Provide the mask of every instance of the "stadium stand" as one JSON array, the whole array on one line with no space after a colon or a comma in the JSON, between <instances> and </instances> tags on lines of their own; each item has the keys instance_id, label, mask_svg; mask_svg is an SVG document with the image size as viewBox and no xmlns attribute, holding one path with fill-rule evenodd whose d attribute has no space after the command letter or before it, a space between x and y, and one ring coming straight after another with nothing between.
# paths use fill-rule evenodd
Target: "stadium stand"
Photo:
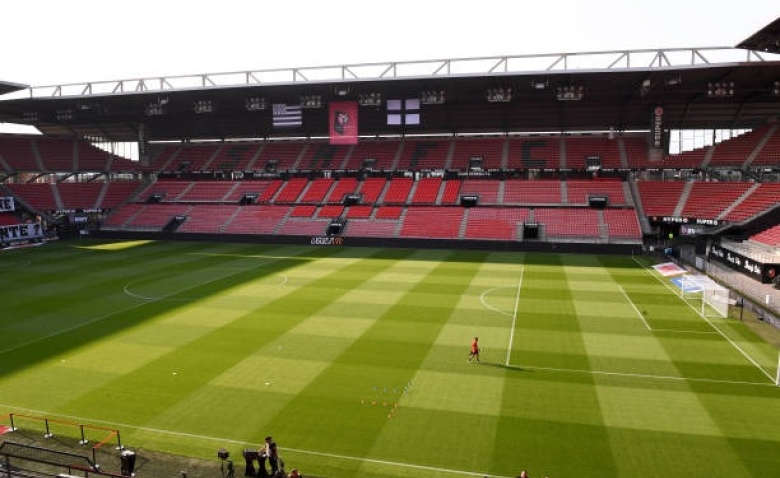
<instances>
[{"instance_id":1,"label":"stadium stand","mask_svg":"<svg viewBox=\"0 0 780 478\"><path fill-rule=\"evenodd\" d=\"M588 166L588 159L592 160L600 168L611 168L615 169L628 167L622 162L620 153L619 144L617 140L606 137L570 136L564 137L565 143L565 163L562 167L577 169L586 169Z\"/></svg>"},{"instance_id":2,"label":"stadium stand","mask_svg":"<svg viewBox=\"0 0 780 478\"><path fill-rule=\"evenodd\" d=\"M698 181L690 183L687 198L683 205L679 215L687 217L710 218L717 218L728 207L737 201L748 189L752 183L738 182L727 183L719 182L702 182Z\"/></svg>"},{"instance_id":3,"label":"stadium stand","mask_svg":"<svg viewBox=\"0 0 780 478\"><path fill-rule=\"evenodd\" d=\"M454 140L454 151L450 165L450 169L468 170L473 168L471 161L479 163L480 167L477 169L490 170L498 170L503 168L503 158L506 142L504 138L480 138L468 139Z\"/></svg>"},{"instance_id":4,"label":"stadium stand","mask_svg":"<svg viewBox=\"0 0 780 478\"><path fill-rule=\"evenodd\" d=\"M780 183L760 183L752 186L748 195L733 208L725 214L725 219L732 222L741 222L765 212L774 207L780 205Z\"/></svg>"},{"instance_id":5,"label":"stadium stand","mask_svg":"<svg viewBox=\"0 0 780 478\"><path fill-rule=\"evenodd\" d=\"M385 204L405 204L410 193L414 183L411 178L393 178L389 183L389 185L382 201Z\"/></svg>"},{"instance_id":6,"label":"stadium stand","mask_svg":"<svg viewBox=\"0 0 780 478\"><path fill-rule=\"evenodd\" d=\"M774 209L780 196L779 183L741 180L701 180L701 175L688 175L686 180L631 179L624 174L606 178L601 172L651 167L696 168L707 167L738 168L757 163L776 164L780 134L776 125L768 125L710 146L674 155L655 163L648 160L646 135L559 135L367 140L351 146L335 146L319 141L245 141L232 143L172 144L154 146L150 167L144 167L79 140L11 135L0 136L0 164L7 173L88 172L107 174L113 171L158 171L164 174L155 181L126 180L112 181L108 176L81 183L76 177L52 183L7 182L6 189L36 210L49 211L103 210L110 213L102 225L108 230L161 230L176 216L187 216L175 230L180 233L247 234L323 234L330 219L342 217L350 219L344 234L362 237L426 238L515 241L522 240L522 223L535 221L543 225L544 240L642 241L642 224L634 203L649 218L680 216L742 223ZM515 165L525 168L563 168L570 173L517 174L498 177L485 174ZM593 196L608 198L603 211L588 207ZM224 180L225 175L203 175L204 171L231 173L241 171L250 175ZM476 207L462 208L462 196L478 196ZM459 173L431 176L426 170L454 171ZM636 198L629 186L635 180Z\"/></svg>"},{"instance_id":7,"label":"stadium stand","mask_svg":"<svg viewBox=\"0 0 780 478\"><path fill-rule=\"evenodd\" d=\"M592 209L580 208L538 208L534 210L534 219L538 224L543 224L546 237L563 239L575 237L585 237L598 238L602 236L600 226L598 211Z\"/></svg>"},{"instance_id":8,"label":"stadium stand","mask_svg":"<svg viewBox=\"0 0 780 478\"><path fill-rule=\"evenodd\" d=\"M686 184L685 182L679 181L639 181L637 184L644 212L648 216L670 216L674 215Z\"/></svg>"},{"instance_id":9,"label":"stadium stand","mask_svg":"<svg viewBox=\"0 0 780 478\"><path fill-rule=\"evenodd\" d=\"M507 240L514 241L518 239L518 232L523 223L529 220L529 209L525 208L513 208L499 207L497 208L472 208L468 210L468 213L464 238L470 239L489 240Z\"/></svg>"},{"instance_id":10,"label":"stadium stand","mask_svg":"<svg viewBox=\"0 0 780 478\"><path fill-rule=\"evenodd\" d=\"M780 224L760 232L750 237L751 240L767 245L775 247L780 247Z\"/></svg>"},{"instance_id":11,"label":"stadium stand","mask_svg":"<svg viewBox=\"0 0 780 478\"><path fill-rule=\"evenodd\" d=\"M431 238L445 238L454 239L459 237L461 224L464 213L464 209L459 207L449 207L421 206L420 207L408 208L403 219L400 232L398 237ZM430 220L433 216L437 220Z\"/></svg>"},{"instance_id":12,"label":"stadium stand","mask_svg":"<svg viewBox=\"0 0 780 478\"><path fill-rule=\"evenodd\" d=\"M559 181L551 180L517 180L506 182L503 203L508 205L513 204L517 205L526 204L562 204L563 202L561 189L563 184Z\"/></svg>"},{"instance_id":13,"label":"stadium stand","mask_svg":"<svg viewBox=\"0 0 780 478\"><path fill-rule=\"evenodd\" d=\"M423 178L418 181L411 200L411 204L436 204L442 182L442 178Z\"/></svg>"}]
</instances>

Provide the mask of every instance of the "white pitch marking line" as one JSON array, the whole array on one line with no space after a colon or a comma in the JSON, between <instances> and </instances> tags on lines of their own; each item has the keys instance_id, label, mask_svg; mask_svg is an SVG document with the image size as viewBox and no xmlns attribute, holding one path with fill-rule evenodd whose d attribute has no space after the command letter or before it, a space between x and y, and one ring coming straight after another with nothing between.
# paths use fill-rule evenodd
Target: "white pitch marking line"
<instances>
[{"instance_id":1,"label":"white pitch marking line","mask_svg":"<svg viewBox=\"0 0 780 478\"><path fill-rule=\"evenodd\" d=\"M512 322L509 341L506 358L505 365L509 367L510 357L511 353L513 344L516 321L517 321L517 314L519 305L520 293L522 285L524 273L524 267L521 267L521 272L517 287L515 299L514 308L512 316Z\"/></svg>"},{"instance_id":2,"label":"white pitch marking line","mask_svg":"<svg viewBox=\"0 0 780 478\"><path fill-rule=\"evenodd\" d=\"M635 311L644 324L648 331L652 332L653 330L648 323L641 312L639 310L630 298L625 291L622 286L618 285L620 291L631 306Z\"/></svg>"},{"instance_id":3,"label":"white pitch marking line","mask_svg":"<svg viewBox=\"0 0 780 478\"><path fill-rule=\"evenodd\" d=\"M105 319L134 309L155 301L164 300L172 296L191 289L213 282L225 279L232 276L265 266L283 258L267 261L248 269L244 269L219 277L214 278L179 290L170 294L164 295L156 299L150 299L146 302L141 303L130 306L123 309L113 311L109 313L75 325L17 345L4 349L0 350L0 355L8 353L29 345L43 341L78 329L101 321Z\"/></svg>"},{"instance_id":4,"label":"white pitch marking line","mask_svg":"<svg viewBox=\"0 0 780 478\"><path fill-rule=\"evenodd\" d=\"M682 301L693 310L718 333L726 340L737 350L751 363L768 378L774 383L776 379L769 373L739 346L728 337L698 310L690 304L682 299L670 286L656 275L651 272L647 267L642 264L634 257L633 260L643 268L648 273L673 293L673 295Z\"/></svg>"},{"instance_id":5,"label":"white pitch marking line","mask_svg":"<svg viewBox=\"0 0 780 478\"><path fill-rule=\"evenodd\" d=\"M480 301L483 306L499 314L509 316L513 316L509 312L499 309L490 305L486 300L487 295L497 290L512 287L510 286L498 286L489 289L483 292L480 296Z\"/></svg>"},{"instance_id":6,"label":"white pitch marking line","mask_svg":"<svg viewBox=\"0 0 780 478\"><path fill-rule=\"evenodd\" d=\"M773 383L738 381L734 381L715 379L668 376L648 374L641 374L621 372L614 372L593 370L544 367L524 365L509 365L510 368L522 370L534 370L569 373L579 373L595 375L614 376L639 378L659 380L697 382L714 383L733 385L773 386L776 386Z\"/></svg>"},{"instance_id":7,"label":"white pitch marking line","mask_svg":"<svg viewBox=\"0 0 780 478\"><path fill-rule=\"evenodd\" d=\"M664 329L653 329L653 332L677 333L684 334L684 333L693 334L718 335L716 331L698 331L686 330Z\"/></svg>"},{"instance_id":8,"label":"white pitch marking line","mask_svg":"<svg viewBox=\"0 0 780 478\"><path fill-rule=\"evenodd\" d=\"M55 414L45 411L26 409L3 404L4 407L38 415L56 416L59 418L77 421L81 423L88 421L99 424L116 428L133 429L145 432L205 440L215 441L219 443L228 443L246 446L247 442L228 438L222 438L154 428L137 426L129 424L102 420L92 420L76 416ZM353 461L394 466L401 468L424 470L459 475L495 478L512 478L504 475L493 475L481 472L475 472L421 465L360 457L284 447L282 451Z\"/></svg>"}]
</instances>

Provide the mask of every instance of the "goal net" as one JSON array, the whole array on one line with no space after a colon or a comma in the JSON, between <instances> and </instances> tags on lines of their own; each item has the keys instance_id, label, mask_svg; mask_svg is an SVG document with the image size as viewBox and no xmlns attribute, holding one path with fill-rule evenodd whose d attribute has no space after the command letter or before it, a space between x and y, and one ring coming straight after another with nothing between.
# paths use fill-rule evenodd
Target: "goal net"
<instances>
[{"instance_id":1,"label":"goal net","mask_svg":"<svg viewBox=\"0 0 780 478\"><path fill-rule=\"evenodd\" d=\"M686 275L679 277L680 282L681 296L685 301L699 308L703 317L724 318L728 317L730 301L730 293L729 289L722 286L705 275Z\"/></svg>"}]
</instances>

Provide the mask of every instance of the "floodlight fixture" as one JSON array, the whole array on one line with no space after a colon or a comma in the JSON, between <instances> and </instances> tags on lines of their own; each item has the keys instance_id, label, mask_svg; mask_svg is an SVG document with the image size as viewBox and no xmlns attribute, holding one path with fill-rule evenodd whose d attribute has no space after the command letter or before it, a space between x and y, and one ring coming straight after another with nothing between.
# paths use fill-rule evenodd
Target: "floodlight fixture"
<instances>
[{"instance_id":1,"label":"floodlight fixture","mask_svg":"<svg viewBox=\"0 0 780 478\"><path fill-rule=\"evenodd\" d=\"M310 94L300 95L300 101L302 109L316 109L322 107L322 100L321 95Z\"/></svg>"},{"instance_id":2,"label":"floodlight fixture","mask_svg":"<svg viewBox=\"0 0 780 478\"><path fill-rule=\"evenodd\" d=\"M193 110L196 114L211 113L213 112L213 102L210 100L199 100L193 103Z\"/></svg>"},{"instance_id":3,"label":"floodlight fixture","mask_svg":"<svg viewBox=\"0 0 780 478\"><path fill-rule=\"evenodd\" d=\"M506 103L511 102L513 95L513 91L511 87L497 87L493 88L488 88L485 93L487 101L491 103Z\"/></svg>"},{"instance_id":4,"label":"floodlight fixture","mask_svg":"<svg viewBox=\"0 0 780 478\"><path fill-rule=\"evenodd\" d=\"M421 93L421 103L426 105L443 104L445 103L446 95L443 90L426 90Z\"/></svg>"},{"instance_id":5,"label":"floodlight fixture","mask_svg":"<svg viewBox=\"0 0 780 478\"><path fill-rule=\"evenodd\" d=\"M556 99L559 101L578 101L583 99L584 95L584 86L568 86L556 87Z\"/></svg>"},{"instance_id":6,"label":"floodlight fixture","mask_svg":"<svg viewBox=\"0 0 780 478\"><path fill-rule=\"evenodd\" d=\"M247 111L259 111L267 109L267 103L265 98L261 97L248 97L245 102L245 107Z\"/></svg>"},{"instance_id":7,"label":"floodlight fixture","mask_svg":"<svg viewBox=\"0 0 780 478\"><path fill-rule=\"evenodd\" d=\"M73 111L70 109L60 109L55 112L55 117L58 122L65 122L69 121L73 119Z\"/></svg>"},{"instance_id":8,"label":"floodlight fixture","mask_svg":"<svg viewBox=\"0 0 780 478\"><path fill-rule=\"evenodd\" d=\"M378 92L372 92L368 93L358 94L358 104L361 106L373 106L377 107L382 105L382 93Z\"/></svg>"},{"instance_id":9,"label":"floodlight fixture","mask_svg":"<svg viewBox=\"0 0 780 478\"><path fill-rule=\"evenodd\" d=\"M706 92L708 97L713 98L729 98L734 96L735 86L734 82L727 82L711 82L707 84L707 88Z\"/></svg>"}]
</instances>

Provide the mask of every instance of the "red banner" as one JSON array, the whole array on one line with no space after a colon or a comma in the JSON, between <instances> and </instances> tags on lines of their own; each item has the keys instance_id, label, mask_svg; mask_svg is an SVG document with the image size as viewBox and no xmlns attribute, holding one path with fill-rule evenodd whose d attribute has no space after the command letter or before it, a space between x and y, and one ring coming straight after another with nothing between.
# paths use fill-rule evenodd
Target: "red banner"
<instances>
[{"instance_id":1,"label":"red banner","mask_svg":"<svg viewBox=\"0 0 780 478\"><path fill-rule=\"evenodd\" d=\"M341 102L331 102L329 105L329 122L330 144L358 144L358 106L356 101L343 101Z\"/></svg>"}]
</instances>

